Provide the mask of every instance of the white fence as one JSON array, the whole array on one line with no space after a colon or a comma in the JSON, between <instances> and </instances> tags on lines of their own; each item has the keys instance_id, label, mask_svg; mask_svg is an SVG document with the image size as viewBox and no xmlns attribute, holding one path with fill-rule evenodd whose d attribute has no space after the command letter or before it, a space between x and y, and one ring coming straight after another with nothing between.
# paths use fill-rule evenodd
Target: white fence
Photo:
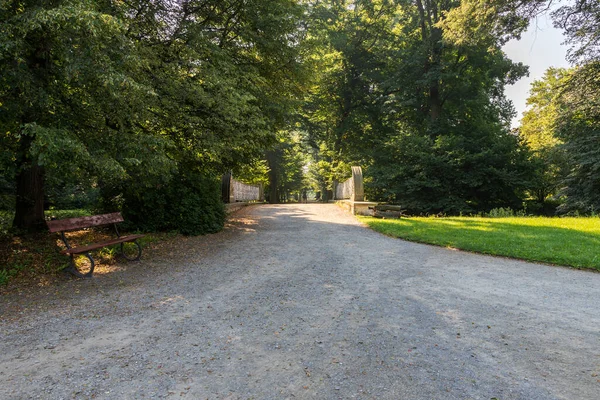
<instances>
[{"instance_id":1,"label":"white fence","mask_svg":"<svg viewBox=\"0 0 600 400\"><path fill-rule=\"evenodd\" d=\"M345 181L336 185L335 192L335 199L350 199L354 190L354 183L353 178L350 178Z\"/></svg>"},{"instance_id":2,"label":"white fence","mask_svg":"<svg viewBox=\"0 0 600 400\"><path fill-rule=\"evenodd\" d=\"M232 189L234 200L235 202L256 201L262 200L261 197L262 191L260 185L249 185L233 179L233 184Z\"/></svg>"},{"instance_id":3,"label":"white fence","mask_svg":"<svg viewBox=\"0 0 600 400\"><path fill-rule=\"evenodd\" d=\"M264 201L263 189L262 185L252 185L241 182L233 178L229 173L222 176L222 200L226 203L244 202L253 201Z\"/></svg>"}]
</instances>

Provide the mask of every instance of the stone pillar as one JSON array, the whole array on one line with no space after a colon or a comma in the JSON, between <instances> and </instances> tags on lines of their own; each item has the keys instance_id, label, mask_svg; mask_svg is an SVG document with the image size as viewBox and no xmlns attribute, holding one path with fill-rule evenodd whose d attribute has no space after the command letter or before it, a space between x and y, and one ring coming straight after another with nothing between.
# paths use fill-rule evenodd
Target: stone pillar
<instances>
[{"instance_id":1,"label":"stone pillar","mask_svg":"<svg viewBox=\"0 0 600 400\"><path fill-rule=\"evenodd\" d=\"M338 184L339 184L337 180L333 180L332 185L332 200L338 200L336 195L337 191Z\"/></svg>"},{"instance_id":2,"label":"stone pillar","mask_svg":"<svg viewBox=\"0 0 600 400\"><path fill-rule=\"evenodd\" d=\"M352 174L353 186L352 196L351 201L364 201L364 194L363 179L362 170L360 166L352 166Z\"/></svg>"}]
</instances>

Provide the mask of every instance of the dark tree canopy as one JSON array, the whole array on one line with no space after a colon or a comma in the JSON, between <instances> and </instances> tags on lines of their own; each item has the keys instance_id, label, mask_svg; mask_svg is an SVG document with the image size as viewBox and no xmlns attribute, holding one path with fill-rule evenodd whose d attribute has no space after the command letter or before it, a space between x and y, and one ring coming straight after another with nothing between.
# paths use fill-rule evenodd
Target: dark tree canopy
<instances>
[{"instance_id":1,"label":"dark tree canopy","mask_svg":"<svg viewBox=\"0 0 600 400\"><path fill-rule=\"evenodd\" d=\"M56 183L87 179L102 188L106 205L115 200L135 203L144 197L142 193L167 184L172 177L192 172L217 176L218 171L249 162L261 156L266 148L275 142L275 131L285 122L298 95L302 74L302 6L291 0L261 1L160 1L138 0L126 2L98 1L4 1L0 6L0 116L2 145L8 152L2 167L16 178L17 201L15 227L34 228L43 224L44 181Z\"/></svg>"},{"instance_id":2,"label":"dark tree canopy","mask_svg":"<svg viewBox=\"0 0 600 400\"><path fill-rule=\"evenodd\" d=\"M337 164L358 163L367 167L367 173L372 179L369 185L371 198L401 203L416 212L470 212L489 209L501 205L517 206L529 172L525 157L516 137L509 132L509 122L514 112L503 92L504 85L514 82L526 72L526 67L509 61L500 49L504 36L478 35L475 31L471 40L454 42L449 39L452 26L443 24L445 15L457 9L458 2L418 1L355 1L351 9L336 2L324 3L319 15L317 32L328 44L329 52L321 56L328 65L306 108L307 126L313 142L324 148L335 175Z\"/></svg>"},{"instance_id":3,"label":"dark tree canopy","mask_svg":"<svg viewBox=\"0 0 600 400\"><path fill-rule=\"evenodd\" d=\"M550 105L556 114L544 129L560 142L551 153L572 160L558 175L550 160L528 142L525 124L522 137L509 129L514 110L503 89L527 73L527 66L508 60L501 47L507 40L519 37L533 18L558 4L551 0L184 0L93 1L89 0L7 0L0 3L0 196L0 206L6 207L16 196L14 227L32 229L43 227L44 209L50 204L77 204L85 199L99 208L120 209L135 226L150 229L179 229L188 233L214 232L224 222L215 182L224 171L236 170L251 180L269 181L273 202L285 199L308 184L302 171L308 171L314 189L325 194L334 181L346 178L351 164L365 167L367 193L374 199L404 204L414 212L478 212L501 206L520 207L525 200L564 196L566 210L592 210L598 205L592 196L597 187L597 114L600 6L596 0L568 0L552 13L556 25L564 31L570 48L569 59L579 64ZM188 212L204 222L183 227L177 216ZM157 217L144 221L144 212Z\"/></svg>"}]
</instances>

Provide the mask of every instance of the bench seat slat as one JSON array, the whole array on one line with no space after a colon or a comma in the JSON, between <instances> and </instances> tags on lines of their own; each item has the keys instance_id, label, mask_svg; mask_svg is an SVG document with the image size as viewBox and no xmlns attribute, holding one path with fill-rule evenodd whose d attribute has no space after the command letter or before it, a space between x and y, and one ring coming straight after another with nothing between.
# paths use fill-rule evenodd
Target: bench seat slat
<instances>
[{"instance_id":1,"label":"bench seat slat","mask_svg":"<svg viewBox=\"0 0 600 400\"><path fill-rule=\"evenodd\" d=\"M93 243L88 245L66 249L61 252L63 254L79 254L84 253L100 248L112 245L126 242L130 242L142 237L147 236L142 234L133 235L125 236L103 242Z\"/></svg>"},{"instance_id":2,"label":"bench seat slat","mask_svg":"<svg viewBox=\"0 0 600 400\"><path fill-rule=\"evenodd\" d=\"M91 216L80 217L57 220L47 221L50 232L56 232L76 230L91 227L123 222L124 220L120 212Z\"/></svg>"}]
</instances>

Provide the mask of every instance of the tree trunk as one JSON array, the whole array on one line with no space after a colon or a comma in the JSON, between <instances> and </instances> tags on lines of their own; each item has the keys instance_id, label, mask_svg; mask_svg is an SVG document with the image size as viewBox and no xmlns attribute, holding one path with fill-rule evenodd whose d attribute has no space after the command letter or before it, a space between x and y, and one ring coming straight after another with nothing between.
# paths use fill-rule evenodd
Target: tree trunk
<instances>
[{"instance_id":1,"label":"tree trunk","mask_svg":"<svg viewBox=\"0 0 600 400\"><path fill-rule=\"evenodd\" d=\"M269 203L276 204L280 202L278 194L277 165L277 157L275 151L266 151L266 157L269 168L268 176L269 180Z\"/></svg>"},{"instance_id":2,"label":"tree trunk","mask_svg":"<svg viewBox=\"0 0 600 400\"><path fill-rule=\"evenodd\" d=\"M13 227L29 231L39 231L45 229L44 208L44 193L43 189L44 169L36 164L26 163L28 164L22 164L17 176L16 211L13 223Z\"/></svg>"},{"instance_id":3,"label":"tree trunk","mask_svg":"<svg viewBox=\"0 0 600 400\"><path fill-rule=\"evenodd\" d=\"M15 216L13 222L14 228L31 232L45 230L44 207L44 168L38 165L36 160L32 160L30 156L31 145L34 139L31 132L24 132L20 139L20 148L16 160L17 173L16 180L16 197ZM50 38L43 37L28 37L28 41L34 41L36 46L27 61L29 70L37 76L38 83L43 87L47 85L50 60ZM27 109L21 120L22 124L37 121L35 110Z\"/></svg>"},{"instance_id":4,"label":"tree trunk","mask_svg":"<svg viewBox=\"0 0 600 400\"><path fill-rule=\"evenodd\" d=\"M430 116L432 121L436 121L440 116L442 112L442 103L440 89L440 81L437 77L430 85L429 92ZM430 67L440 69L442 57L442 30L436 27L432 27L431 30L432 54L432 63Z\"/></svg>"},{"instance_id":5,"label":"tree trunk","mask_svg":"<svg viewBox=\"0 0 600 400\"><path fill-rule=\"evenodd\" d=\"M425 6L421 0L416 1L419 14L421 33L421 39L424 45L428 46L430 55L425 61L424 70L425 75L429 74L432 70L440 68L442 56L442 30L434 25L438 20L438 16L437 3L426 1ZM442 103L440 81L437 76L429 83L428 104L428 110L431 121L436 121L440 116L442 112Z\"/></svg>"},{"instance_id":6,"label":"tree trunk","mask_svg":"<svg viewBox=\"0 0 600 400\"><path fill-rule=\"evenodd\" d=\"M430 117L432 121L436 121L440 117L442 110L442 105L438 82L434 82L430 87L429 97L430 111Z\"/></svg>"}]
</instances>

